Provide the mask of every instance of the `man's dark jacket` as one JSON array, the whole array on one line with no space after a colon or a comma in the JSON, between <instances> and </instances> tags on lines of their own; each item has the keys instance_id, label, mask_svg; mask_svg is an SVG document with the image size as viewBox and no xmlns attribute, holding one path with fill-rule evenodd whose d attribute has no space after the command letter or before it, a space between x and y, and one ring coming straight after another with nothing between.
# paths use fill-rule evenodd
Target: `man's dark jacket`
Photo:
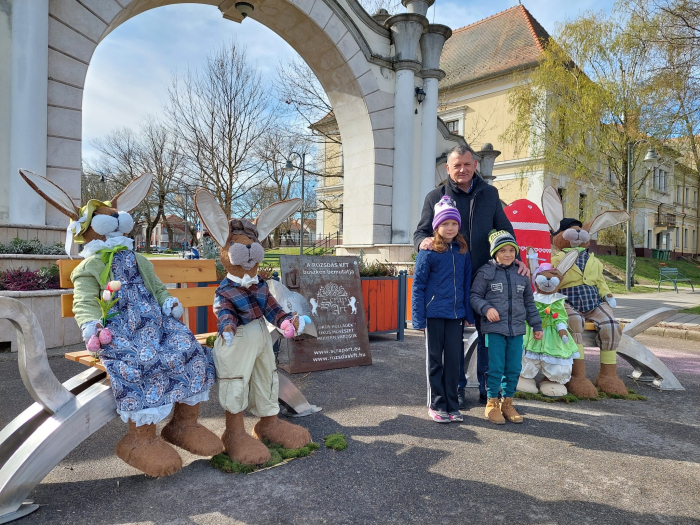
<instances>
[{"instance_id":1,"label":"man's dark jacket","mask_svg":"<svg viewBox=\"0 0 700 525\"><path fill-rule=\"evenodd\" d=\"M461 190L453 180L448 177L447 182L443 185L427 194L419 223L414 235L414 247L417 252L423 239L433 236L432 221L434 217L434 205L445 195L449 195L455 202L461 217L461 227L460 232L468 243L472 266L472 276L476 276L477 270L490 259L488 235L491 230L505 230L514 235L512 225L504 213L497 189L487 184L476 172L473 178L474 183L470 193Z\"/></svg>"}]
</instances>

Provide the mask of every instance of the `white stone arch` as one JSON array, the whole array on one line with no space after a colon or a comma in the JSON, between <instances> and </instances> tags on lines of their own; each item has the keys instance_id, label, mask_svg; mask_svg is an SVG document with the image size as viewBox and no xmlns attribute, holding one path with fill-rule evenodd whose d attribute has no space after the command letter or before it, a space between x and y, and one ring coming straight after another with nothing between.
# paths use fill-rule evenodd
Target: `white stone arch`
<instances>
[{"instance_id":1,"label":"white stone arch","mask_svg":"<svg viewBox=\"0 0 700 525\"><path fill-rule=\"evenodd\" d=\"M333 106L344 145L345 186L344 195L344 219L353 225L346 230L345 244L370 244L391 242L391 210L393 147L393 73L390 60L381 58L390 54L389 32L366 15L356 0L248 0L256 7L250 17L273 30L288 42L311 67L326 91ZM80 198L80 180L82 133L82 94L87 72L94 50L101 40L122 23L149 9L184 2L180 0L49 0L46 165L46 175L64 188L78 202ZM228 19L238 17L230 0L189 0L189 3L217 6ZM49 207L45 212L47 225L65 225L65 218Z\"/></svg>"}]
</instances>

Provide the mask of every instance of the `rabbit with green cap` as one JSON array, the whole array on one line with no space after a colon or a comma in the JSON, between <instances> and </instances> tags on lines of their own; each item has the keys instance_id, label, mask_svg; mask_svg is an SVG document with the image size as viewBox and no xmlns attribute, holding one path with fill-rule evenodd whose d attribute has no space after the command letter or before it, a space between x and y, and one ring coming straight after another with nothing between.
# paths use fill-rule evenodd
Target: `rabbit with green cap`
<instances>
[{"instance_id":1,"label":"rabbit with green cap","mask_svg":"<svg viewBox=\"0 0 700 525\"><path fill-rule=\"evenodd\" d=\"M130 211L140 204L150 190L153 175L145 174L133 180L121 193L106 202L91 198L85 206L78 207L64 191L46 178L25 170L20 170L21 176L36 192L70 219L67 233L66 252L75 256L75 244L82 244L82 261L71 274L74 289L73 312L90 350L95 352L109 373L117 411L122 420L129 425L128 433L117 444L116 453L125 462L151 476L158 477L172 474L182 467L182 459L171 443L196 455L213 456L224 450L221 440L197 422L200 402L207 400L215 378L212 354L199 345L191 332L179 319L184 310L156 276L152 263L133 251L133 240L126 236L134 226ZM174 408L173 417L157 437L156 424L166 418Z\"/></svg>"}]
</instances>

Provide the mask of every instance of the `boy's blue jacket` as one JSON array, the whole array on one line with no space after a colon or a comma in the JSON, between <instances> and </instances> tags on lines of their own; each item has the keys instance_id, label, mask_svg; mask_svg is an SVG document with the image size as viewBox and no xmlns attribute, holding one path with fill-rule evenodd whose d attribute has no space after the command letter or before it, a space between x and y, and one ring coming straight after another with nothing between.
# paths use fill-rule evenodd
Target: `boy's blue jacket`
<instances>
[{"instance_id":1,"label":"boy's blue jacket","mask_svg":"<svg viewBox=\"0 0 700 525\"><path fill-rule=\"evenodd\" d=\"M426 327L426 318L466 319L470 324L474 324L474 316L470 304L471 260L469 252L459 254L459 245L454 241L444 253L427 250L422 250L418 253L413 277L412 298L412 324L414 329L421 329Z\"/></svg>"}]
</instances>

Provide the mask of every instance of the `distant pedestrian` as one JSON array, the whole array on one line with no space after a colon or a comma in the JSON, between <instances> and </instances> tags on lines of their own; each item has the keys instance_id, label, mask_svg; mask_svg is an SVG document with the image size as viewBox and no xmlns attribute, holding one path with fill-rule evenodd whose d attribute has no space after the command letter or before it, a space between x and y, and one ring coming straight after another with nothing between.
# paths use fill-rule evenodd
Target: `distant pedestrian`
<instances>
[{"instance_id":1,"label":"distant pedestrian","mask_svg":"<svg viewBox=\"0 0 700 525\"><path fill-rule=\"evenodd\" d=\"M475 323L470 303L471 261L466 240L459 232L461 225L461 217L451 196L443 196L434 208L432 250L421 250L417 256L413 279L412 304L412 322L415 329L425 329L426 347L426 370L428 382L428 404L430 417L438 423L463 422L458 405L457 391L460 369L460 357L463 352L463 329L465 320L471 324Z\"/></svg>"},{"instance_id":2,"label":"distant pedestrian","mask_svg":"<svg viewBox=\"0 0 700 525\"><path fill-rule=\"evenodd\" d=\"M506 419L514 423L522 423L523 419L513 406L513 398L522 366L523 342L527 322L532 329L534 338L539 341L543 336L541 319L536 307L529 278L518 274L518 267L515 263L519 250L516 240L510 232L493 230L489 235L491 259L477 271L471 288L470 301L475 314L481 316L481 329L484 334L488 355L489 378L487 384L487 403L484 415L494 424L504 424ZM502 397L499 403L499 387Z\"/></svg>"}]
</instances>

